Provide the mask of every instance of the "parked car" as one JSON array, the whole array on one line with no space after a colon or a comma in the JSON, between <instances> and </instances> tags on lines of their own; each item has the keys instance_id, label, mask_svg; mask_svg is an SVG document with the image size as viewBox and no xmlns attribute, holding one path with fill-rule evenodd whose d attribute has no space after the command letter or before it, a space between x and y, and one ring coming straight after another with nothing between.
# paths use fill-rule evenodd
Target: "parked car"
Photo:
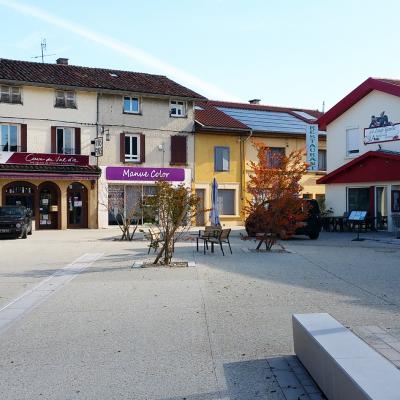
<instances>
[{"instance_id":1,"label":"parked car","mask_svg":"<svg viewBox=\"0 0 400 400\"><path fill-rule=\"evenodd\" d=\"M0 235L5 235L19 237L26 239L28 235L32 235L32 212L26 208L22 206L2 206L0 209Z\"/></svg>"},{"instance_id":2,"label":"parked car","mask_svg":"<svg viewBox=\"0 0 400 400\"><path fill-rule=\"evenodd\" d=\"M321 230L321 220L320 209L317 201L313 199L308 199L310 200L306 200L308 204L308 216L295 231L295 235L305 235L314 240L318 238ZM259 219L256 214L249 216L246 220L245 227L246 231L249 236L255 236L259 232L263 232L263 227L259 225L261 223ZM281 233L280 237L285 240L286 236Z\"/></svg>"},{"instance_id":3,"label":"parked car","mask_svg":"<svg viewBox=\"0 0 400 400\"><path fill-rule=\"evenodd\" d=\"M308 199L307 202L309 206L307 219L303 222L301 227L297 228L295 232L296 235L304 235L308 236L312 240L318 239L321 228L321 215L319 205L317 201L313 199Z\"/></svg>"}]
</instances>

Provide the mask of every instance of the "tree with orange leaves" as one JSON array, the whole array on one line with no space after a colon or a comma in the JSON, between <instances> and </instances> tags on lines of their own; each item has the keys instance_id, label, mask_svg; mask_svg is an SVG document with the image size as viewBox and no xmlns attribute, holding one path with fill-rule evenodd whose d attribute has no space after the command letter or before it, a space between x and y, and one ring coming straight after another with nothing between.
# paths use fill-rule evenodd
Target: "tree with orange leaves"
<instances>
[{"instance_id":1,"label":"tree with orange leaves","mask_svg":"<svg viewBox=\"0 0 400 400\"><path fill-rule=\"evenodd\" d=\"M245 223L248 238L254 238L259 240L257 251L264 242L269 251L279 238L290 238L307 217L307 204L300 196L302 189L300 182L307 169L307 165L303 160L304 153L300 150L293 151L288 155L274 153L262 143L254 143L257 153L258 160L249 162L249 166L252 172L247 185L247 191L251 196L244 210L247 216Z\"/></svg>"}]
</instances>

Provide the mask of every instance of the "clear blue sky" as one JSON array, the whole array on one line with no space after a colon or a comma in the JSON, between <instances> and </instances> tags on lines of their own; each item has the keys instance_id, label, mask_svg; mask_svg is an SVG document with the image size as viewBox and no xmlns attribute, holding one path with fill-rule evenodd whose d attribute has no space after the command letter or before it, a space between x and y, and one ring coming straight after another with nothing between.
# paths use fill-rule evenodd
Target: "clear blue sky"
<instances>
[{"instance_id":1,"label":"clear blue sky","mask_svg":"<svg viewBox=\"0 0 400 400\"><path fill-rule=\"evenodd\" d=\"M252 98L260 98L264 104L316 108L320 109L324 100L328 109L369 76L400 78L399 48L400 28L400 1L314 0L154 0L104 1L62 0L22 1L0 0L0 14L2 25L0 40L0 57L27 60L40 53L40 40L47 38L47 53L57 53L46 60L53 63L57 57L68 57L71 64L112 68L164 74L210 98L246 101Z\"/></svg>"}]
</instances>

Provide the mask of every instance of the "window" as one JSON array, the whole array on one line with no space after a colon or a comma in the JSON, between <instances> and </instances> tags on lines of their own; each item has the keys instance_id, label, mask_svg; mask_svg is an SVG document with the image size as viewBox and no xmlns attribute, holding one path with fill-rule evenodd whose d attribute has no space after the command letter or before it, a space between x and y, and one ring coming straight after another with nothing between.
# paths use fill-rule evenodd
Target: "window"
<instances>
[{"instance_id":1,"label":"window","mask_svg":"<svg viewBox=\"0 0 400 400\"><path fill-rule=\"evenodd\" d=\"M175 136L171 136L171 162L170 162L173 166L174 164L181 165L186 165L187 161L187 137L182 135L177 135Z\"/></svg>"},{"instance_id":2,"label":"window","mask_svg":"<svg viewBox=\"0 0 400 400\"><path fill-rule=\"evenodd\" d=\"M266 159L267 157L267 163L268 167L273 168L278 168L281 166L282 158L285 154L285 148L283 147L269 147L267 150Z\"/></svg>"},{"instance_id":3,"label":"window","mask_svg":"<svg viewBox=\"0 0 400 400\"><path fill-rule=\"evenodd\" d=\"M186 103L183 101L178 101L172 100L174 101L170 101L170 116L177 117L185 117L186 115Z\"/></svg>"},{"instance_id":4,"label":"window","mask_svg":"<svg viewBox=\"0 0 400 400\"><path fill-rule=\"evenodd\" d=\"M56 96L55 107L66 108L76 108L76 102L75 93L72 91L56 91Z\"/></svg>"},{"instance_id":5,"label":"window","mask_svg":"<svg viewBox=\"0 0 400 400\"><path fill-rule=\"evenodd\" d=\"M302 199L312 199L312 194L308 193L304 193L302 197L304 198Z\"/></svg>"},{"instance_id":6,"label":"window","mask_svg":"<svg viewBox=\"0 0 400 400\"><path fill-rule=\"evenodd\" d=\"M326 150L318 150L318 170L321 171L326 171L327 166L326 165Z\"/></svg>"},{"instance_id":7,"label":"window","mask_svg":"<svg viewBox=\"0 0 400 400\"><path fill-rule=\"evenodd\" d=\"M347 147L346 152L347 156L351 156L356 155L359 153L359 132L358 128L352 128L346 130L346 145Z\"/></svg>"},{"instance_id":8,"label":"window","mask_svg":"<svg viewBox=\"0 0 400 400\"><path fill-rule=\"evenodd\" d=\"M56 153L61 154L76 154L75 149L75 129L71 128L64 128L56 127Z\"/></svg>"},{"instance_id":9,"label":"window","mask_svg":"<svg viewBox=\"0 0 400 400\"><path fill-rule=\"evenodd\" d=\"M16 125L1 124L0 127L1 130L0 135L0 151L9 151L16 152L21 150L19 143L18 126Z\"/></svg>"},{"instance_id":10,"label":"window","mask_svg":"<svg viewBox=\"0 0 400 400\"><path fill-rule=\"evenodd\" d=\"M229 147L215 147L214 150L214 170L217 171L229 171L229 165L230 151Z\"/></svg>"},{"instance_id":11,"label":"window","mask_svg":"<svg viewBox=\"0 0 400 400\"><path fill-rule=\"evenodd\" d=\"M139 105L139 99L135 97L133 97L125 96L123 102L123 112L126 113L133 113L137 114L140 112Z\"/></svg>"},{"instance_id":12,"label":"window","mask_svg":"<svg viewBox=\"0 0 400 400\"><path fill-rule=\"evenodd\" d=\"M221 215L235 215L235 190L233 189L218 189L218 208Z\"/></svg>"},{"instance_id":13,"label":"window","mask_svg":"<svg viewBox=\"0 0 400 400\"><path fill-rule=\"evenodd\" d=\"M1 85L0 96L0 102L17 104L21 104L22 103L21 98L21 89L20 87L12 86Z\"/></svg>"},{"instance_id":14,"label":"window","mask_svg":"<svg viewBox=\"0 0 400 400\"><path fill-rule=\"evenodd\" d=\"M348 207L347 211L351 212L352 211L370 211L370 187L365 188L348 188Z\"/></svg>"},{"instance_id":15,"label":"window","mask_svg":"<svg viewBox=\"0 0 400 400\"><path fill-rule=\"evenodd\" d=\"M140 135L138 134L125 134L125 156L124 158L125 162L140 162Z\"/></svg>"}]
</instances>

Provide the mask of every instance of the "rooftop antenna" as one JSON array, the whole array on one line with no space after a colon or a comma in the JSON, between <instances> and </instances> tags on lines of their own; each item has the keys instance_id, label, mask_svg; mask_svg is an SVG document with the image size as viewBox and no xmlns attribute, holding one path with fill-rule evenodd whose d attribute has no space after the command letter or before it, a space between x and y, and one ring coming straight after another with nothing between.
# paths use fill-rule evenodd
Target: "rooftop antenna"
<instances>
[{"instance_id":1,"label":"rooftop antenna","mask_svg":"<svg viewBox=\"0 0 400 400\"><path fill-rule=\"evenodd\" d=\"M46 40L45 38L41 40L41 55L39 56L31 57L34 59L40 58L42 59L42 63L44 63L44 57L46 57L55 55L57 54L45 54L45 50L47 49L46 45L47 46Z\"/></svg>"}]
</instances>

